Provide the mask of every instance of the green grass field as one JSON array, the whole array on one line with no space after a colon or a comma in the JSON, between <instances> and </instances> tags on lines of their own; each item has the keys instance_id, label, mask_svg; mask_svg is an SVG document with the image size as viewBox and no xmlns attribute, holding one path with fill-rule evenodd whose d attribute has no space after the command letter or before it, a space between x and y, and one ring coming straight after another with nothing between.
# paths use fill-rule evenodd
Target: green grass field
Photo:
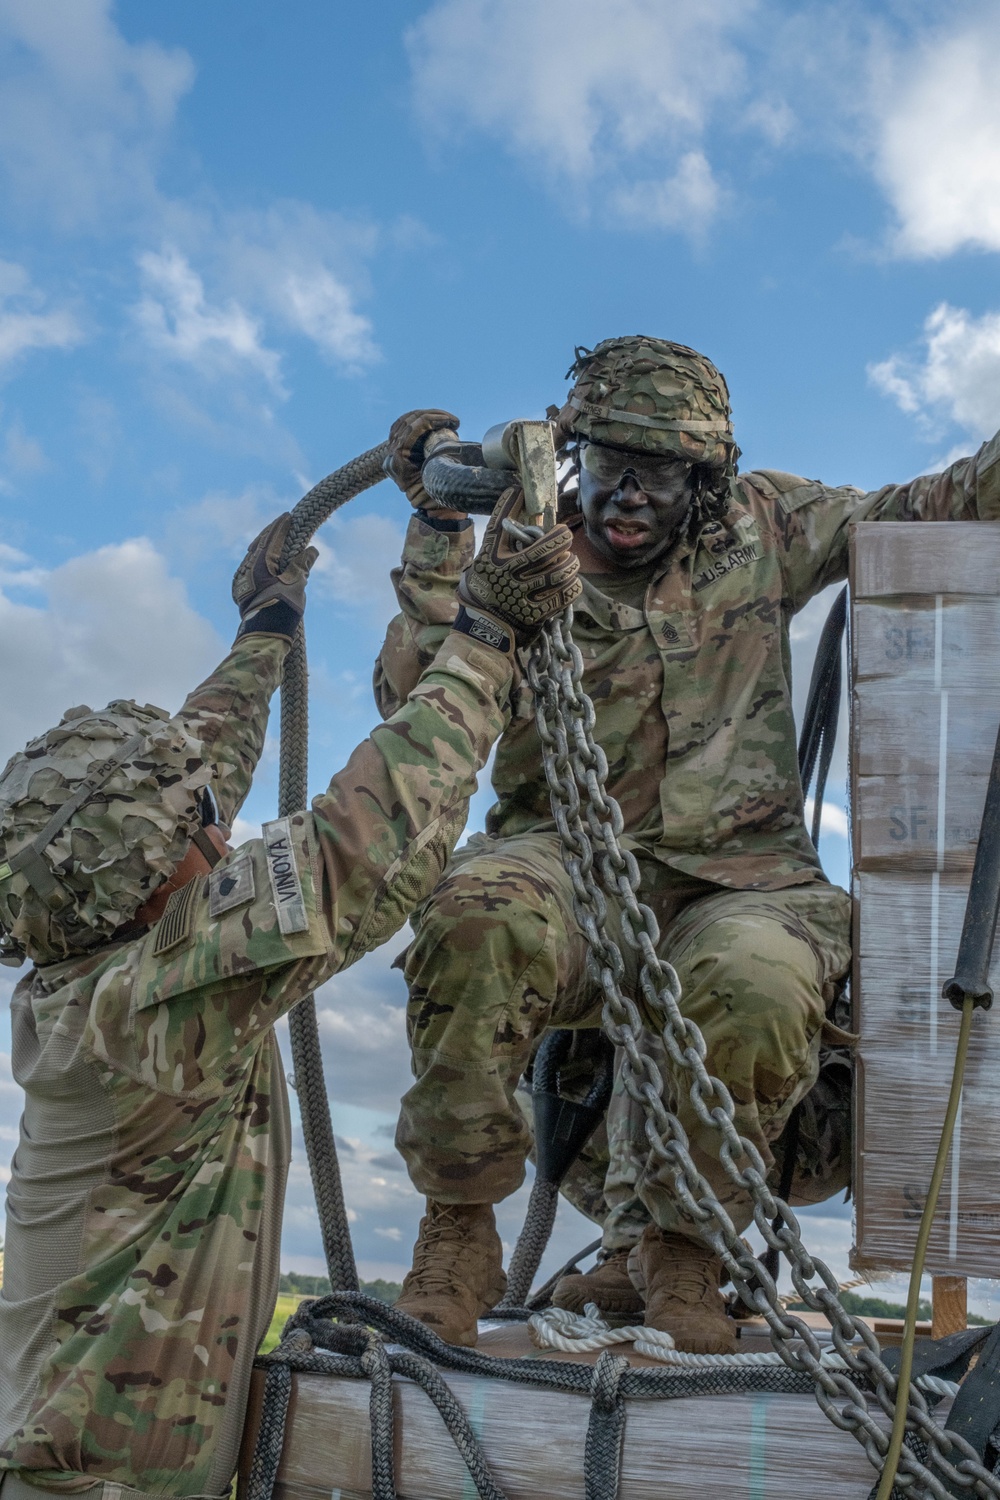
<instances>
[{"instance_id":1,"label":"green grass field","mask_svg":"<svg viewBox=\"0 0 1000 1500\"><path fill-rule=\"evenodd\" d=\"M279 1294L274 1315L267 1333L260 1347L259 1353L269 1353L278 1343L281 1331L286 1320L296 1308L302 1299L301 1295L285 1294Z\"/></svg>"},{"instance_id":2,"label":"green grass field","mask_svg":"<svg viewBox=\"0 0 1000 1500\"><path fill-rule=\"evenodd\" d=\"M263 1354L271 1351L277 1345L283 1325L305 1296L315 1297L325 1295L329 1289L329 1282L324 1278L307 1278L298 1276L294 1273L285 1273L282 1277L283 1286L278 1298L274 1315L267 1333L258 1352ZM361 1291L389 1304L393 1302L400 1292L400 1285L379 1280L371 1282L361 1282ZM286 1290L292 1286L295 1290Z\"/></svg>"}]
</instances>

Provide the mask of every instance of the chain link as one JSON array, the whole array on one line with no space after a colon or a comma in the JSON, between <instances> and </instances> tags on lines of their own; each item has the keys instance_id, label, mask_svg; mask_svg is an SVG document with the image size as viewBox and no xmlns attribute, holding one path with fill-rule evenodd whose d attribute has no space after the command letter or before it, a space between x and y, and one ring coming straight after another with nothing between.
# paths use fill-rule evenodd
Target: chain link
<instances>
[{"instance_id":1,"label":"chain link","mask_svg":"<svg viewBox=\"0 0 1000 1500\"><path fill-rule=\"evenodd\" d=\"M766 1318L775 1350L790 1369L811 1376L820 1408L835 1425L858 1439L875 1469L880 1471L890 1439L869 1410L866 1389L889 1419L893 1414L897 1383L869 1326L843 1309L833 1273L805 1250L794 1212L767 1188L765 1164L753 1144L738 1133L731 1094L705 1067L706 1046L698 1027L679 1011L680 985L675 970L657 954L659 931L653 911L636 898L641 876L634 855L618 844L625 825L620 808L606 788L609 765L594 737L595 709L582 684L584 661L572 638L572 608L543 628L527 665L553 813L573 891L575 914L589 945L590 964L604 997L603 1022L608 1037L624 1053L623 1082L630 1096L642 1106L650 1152L672 1171L677 1201L725 1267L745 1301ZM636 1002L621 989L626 970L620 947L607 933L608 897L621 907L623 937L640 954L639 992L646 1015L655 1023L674 1068L690 1077L690 1096L699 1120L721 1134L720 1159L729 1179L752 1199L754 1220L766 1243L786 1256L798 1299L827 1318L844 1370L828 1368L813 1330L785 1310L772 1277L744 1241L692 1159L685 1130L665 1102L664 1078L641 1044L643 1020ZM935 1423L922 1393L910 1384L907 1425L926 1440L932 1473L904 1446L896 1487L909 1495L949 1500L954 1485L974 1495L1000 1497L1000 1482L985 1469L969 1443Z\"/></svg>"}]
</instances>

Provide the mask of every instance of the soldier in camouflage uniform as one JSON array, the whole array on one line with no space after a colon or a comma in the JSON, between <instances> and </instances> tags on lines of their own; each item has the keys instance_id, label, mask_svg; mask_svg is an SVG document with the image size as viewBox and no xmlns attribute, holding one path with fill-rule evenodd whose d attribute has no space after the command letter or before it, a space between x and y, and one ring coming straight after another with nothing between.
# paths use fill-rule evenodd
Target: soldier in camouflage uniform
<instances>
[{"instance_id":1,"label":"soldier in camouflage uniform","mask_svg":"<svg viewBox=\"0 0 1000 1500\"><path fill-rule=\"evenodd\" d=\"M805 827L791 698L789 622L813 595L847 575L849 529L857 521L1000 519L1000 438L941 473L866 494L771 470L738 476L726 382L707 358L674 343L640 336L611 339L576 357L573 389L554 421L579 472L578 510L568 518L585 585L573 624L613 791L626 821L623 843L639 860L643 896L659 920L661 951L679 972L683 1010L705 1034L708 1066L731 1090L738 1127L769 1163L794 1107L815 1083L828 1009L849 963L849 898L827 882ZM497 748L487 832L462 849L417 917L406 964L414 1084L403 1100L396 1141L428 1206L401 1305L459 1344L473 1340L478 1308L462 1277L462 1225L492 1221L492 1206L520 1185L531 1136L512 1096L545 1027L593 1027L601 1015L551 814L529 691L523 681L515 693L512 720ZM734 1339L719 1291L719 1267L677 1205L668 1170L647 1159L622 1095L612 1100L604 1264L591 1278L627 1298L645 1285L646 1318L690 1350L729 1351ZM394 580L400 604L376 668L375 689L382 712L393 712L434 652L454 613L453 587L471 549L471 521L432 506L419 483L420 444L434 428L455 428L452 414L429 411L399 419L391 442L398 481L417 507ZM699 1125L684 1084L665 1070L699 1167L740 1229L751 1223L751 1200L734 1189L718 1160L719 1136ZM811 1197L844 1185L843 1144L827 1143L828 1163L805 1164Z\"/></svg>"},{"instance_id":2,"label":"soldier in camouflage uniform","mask_svg":"<svg viewBox=\"0 0 1000 1500\"><path fill-rule=\"evenodd\" d=\"M133 1500L150 1495L223 1496L235 1468L253 1357L276 1304L282 1200L289 1156L289 1114L273 1023L301 998L392 934L439 877L463 822L477 772L504 723L516 645L578 590L566 529L516 556L495 526L468 575L468 606L395 716L375 730L309 810L265 824L262 837L229 852L207 792L228 824L244 801L264 742L269 703L302 612L312 549L278 572L287 516L257 539L233 586L243 621L232 652L175 715L120 699L99 712L79 707L11 760L0 778L0 932L9 958L34 962L13 997L13 1068L25 1094L24 1117L8 1190L5 1276L0 1301L0 1453L4 1500L78 1490Z\"/></svg>"}]
</instances>

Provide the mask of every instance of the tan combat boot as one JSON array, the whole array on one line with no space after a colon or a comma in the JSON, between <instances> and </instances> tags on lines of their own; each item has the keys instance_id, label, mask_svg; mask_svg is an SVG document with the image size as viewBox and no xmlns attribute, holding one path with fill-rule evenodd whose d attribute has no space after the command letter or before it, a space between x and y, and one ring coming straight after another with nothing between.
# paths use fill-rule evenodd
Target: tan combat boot
<instances>
[{"instance_id":1,"label":"tan combat boot","mask_svg":"<svg viewBox=\"0 0 1000 1500\"><path fill-rule=\"evenodd\" d=\"M496 1230L492 1204L444 1204L428 1200L414 1249L412 1268L405 1278L396 1309L418 1319L448 1343L468 1347L477 1344L477 1320L500 1300L507 1286L502 1264L502 1245Z\"/></svg>"},{"instance_id":2,"label":"tan combat boot","mask_svg":"<svg viewBox=\"0 0 1000 1500\"><path fill-rule=\"evenodd\" d=\"M678 1350L694 1353L733 1354L737 1348L735 1325L727 1313L720 1289L721 1264L707 1246L679 1234L666 1232L654 1226L647 1226L629 1258L629 1273L645 1299L645 1325L672 1334Z\"/></svg>"},{"instance_id":3,"label":"tan combat boot","mask_svg":"<svg viewBox=\"0 0 1000 1500\"><path fill-rule=\"evenodd\" d=\"M555 1306L582 1314L587 1303L594 1303L602 1315L618 1320L642 1320L644 1306L642 1297L633 1284L628 1271L628 1260L631 1247L627 1247L601 1255L595 1266L585 1273L574 1273L561 1277L554 1290L552 1299Z\"/></svg>"}]
</instances>

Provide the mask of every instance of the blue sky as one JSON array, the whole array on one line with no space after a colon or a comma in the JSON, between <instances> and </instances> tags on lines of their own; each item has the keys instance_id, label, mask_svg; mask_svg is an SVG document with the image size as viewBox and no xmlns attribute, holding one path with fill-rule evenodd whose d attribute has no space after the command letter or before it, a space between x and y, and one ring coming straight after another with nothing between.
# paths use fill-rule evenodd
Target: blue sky
<instances>
[{"instance_id":1,"label":"blue sky","mask_svg":"<svg viewBox=\"0 0 1000 1500\"><path fill-rule=\"evenodd\" d=\"M990 64L1000 41L1000 12L991 4L785 4L763 0L387 0L367 8L309 0L113 5L106 0L0 0L0 688L3 756L73 703L129 694L172 707L223 652L234 628L228 581L249 536L324 473L383 438L397 413L426 403L456 410L467 435L562 399L573 348L615 333L652 332L703 348L728 375L743 463L869 487L932 469L992 434L1000 411L1000 110ZM399 1273L419 1210L390 1145L394 1102L406 1084L399 977L387 967L402 938L323 993L323 1028L364 1268ZM308 615L313 685L312 786L317 790L374 722L368 675L393 603L388 582L409 507L383 484L326 527ZM285 1263L306 1268L321 1253L301 1167L295 1168ZM275 806L273 745L246 810L246 832ZM832 875L846 879L844 816L833 809L823 850ZM840 1270L851 1229L842 1211L815 1227ZM17 1095L8 1082L0 1094L0 1144L14 1129ZM800 680L821 615L814 607L799 627ZM582 1229L567 1222L558 1244L573 1246Z\"/></svg>"}]
</instances>

